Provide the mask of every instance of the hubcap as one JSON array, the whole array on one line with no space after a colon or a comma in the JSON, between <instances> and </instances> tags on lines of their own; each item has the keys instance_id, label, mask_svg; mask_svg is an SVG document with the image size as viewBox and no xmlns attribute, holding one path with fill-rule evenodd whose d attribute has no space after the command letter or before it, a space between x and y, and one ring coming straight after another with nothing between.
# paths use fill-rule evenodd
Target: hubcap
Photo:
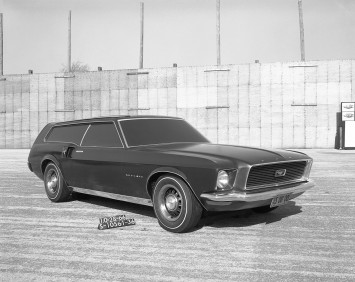
<instances>
[{"instance_id":1,"label":"hubcap","mask_svg":"<svg viewBox=\"0 0 355 282\"><path fill-rule=\"evenodd\" d=\"M176 209L178 206L178 199L175 195L171 194L170 194L166 197L165 201L166 200L165 204L167 209L169 210L167 211L172 211L176 210Z\"/></svg>"},{"instance_id":2,"label":"hubcap","mask_svg":"<svg viewBox=\"0 0 355 282\"><path fill-rule=\"evenodd\" d=\"M53 169L49 171L47 175L47 186L48 190L52 193L55 193L57 191L58 179L56 171Z\"/></svg>"},{"instance_id":3,"label":"hubcap","mask_svg":"<svg viewBox=\"0 0 355 282\"><path fill-rule=\"evenodd\" d=\"M178 189L176 189L173 185L169 184L163 186L161 190L159 191L158 200L158 206L160 210L161 215L164 216L165 219L169 221L175 221L179 219L182 213L183 206L184 204L180 193Z\"/></svg>"}]
</instances>

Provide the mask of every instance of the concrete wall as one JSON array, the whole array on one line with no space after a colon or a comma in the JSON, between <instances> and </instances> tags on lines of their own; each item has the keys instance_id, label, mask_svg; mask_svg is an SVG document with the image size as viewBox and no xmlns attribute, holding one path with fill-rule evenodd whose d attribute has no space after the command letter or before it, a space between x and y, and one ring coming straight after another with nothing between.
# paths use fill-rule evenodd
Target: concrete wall
<instances>
[{"instance_id":1,"label":"concrete wall","mask_svg":"<svg viewBox=\"0 0 355 282\"><path fill-rule=\"evenodd\" d=\"M0 78L0 148L29 148L43 126L49 122L93 117L97 116L149 114L167 115L183 117L195 126L213 142L267 147L298 148L334 148L337 126L336 114L340 109L340 101L355 101L355 60L343 60L339 61L325 61L235 65L215 66L120 70L96 72L76 73L71 78L61 73L24 75L11 75Z\"/></svg>"}]
</instances>

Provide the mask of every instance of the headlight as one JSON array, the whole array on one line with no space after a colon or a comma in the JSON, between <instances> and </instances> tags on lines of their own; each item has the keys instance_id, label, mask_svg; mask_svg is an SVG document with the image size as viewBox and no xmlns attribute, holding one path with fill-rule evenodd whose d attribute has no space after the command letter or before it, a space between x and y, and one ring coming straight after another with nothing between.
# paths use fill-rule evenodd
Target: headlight
<instances>
[{"instance_id":1,"label":"headlight","mask_svg":"<svg viewBox=\"0 0 355 282\"><path fill-rule=\"evenodd\" d=\"M222 170L218 172L217 181L217 186L219 189L223 189L226 188L229 183L229 176L227 172L223 170Z\"/></svg>"}]
</instances>

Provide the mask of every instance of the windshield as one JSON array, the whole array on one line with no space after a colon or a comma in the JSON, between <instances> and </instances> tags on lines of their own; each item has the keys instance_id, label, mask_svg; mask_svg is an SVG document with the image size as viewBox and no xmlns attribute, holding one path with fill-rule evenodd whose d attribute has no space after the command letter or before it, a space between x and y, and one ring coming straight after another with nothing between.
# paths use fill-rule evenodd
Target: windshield
<instances>
[{"instance_id":1,"label":"windshield","mask_svg":"<svg viewBox=\"0 0 355 282\"><path fill-rule=\"evenodd\" d=\"M184 120L180 119L166 118L142 118L140 119L132 119L119 121L126 140L129 147L146 145L163 144L169 143L190 142L199 143L204 142L209 142L206 138L188 123Z\"/></svg>"}]
</instances>

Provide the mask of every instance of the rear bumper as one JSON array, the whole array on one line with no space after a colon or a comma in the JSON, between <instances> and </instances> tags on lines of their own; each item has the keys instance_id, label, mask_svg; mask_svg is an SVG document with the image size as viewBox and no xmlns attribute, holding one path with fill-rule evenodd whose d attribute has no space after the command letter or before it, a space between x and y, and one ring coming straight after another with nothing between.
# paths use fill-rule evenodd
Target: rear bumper
<instances>
[{"instance_id":1,"label":"rear bumper","mask_svg":"<svg viewBox=\"0 0 355 282\"><path fill-rule=\"evenodd\" d=\"M215 211L232 210L237 210L269 205L274 197L282 195L290 194L290 199L294 198L300 195L310 188L314 187L314 182L310 180L310 181L300 183L292 184L287 185L263 192L251 192L233 191L221 193L222 192L207 193L201 194L200 198L207 210Z\"/></svg>"}]
</instances>

